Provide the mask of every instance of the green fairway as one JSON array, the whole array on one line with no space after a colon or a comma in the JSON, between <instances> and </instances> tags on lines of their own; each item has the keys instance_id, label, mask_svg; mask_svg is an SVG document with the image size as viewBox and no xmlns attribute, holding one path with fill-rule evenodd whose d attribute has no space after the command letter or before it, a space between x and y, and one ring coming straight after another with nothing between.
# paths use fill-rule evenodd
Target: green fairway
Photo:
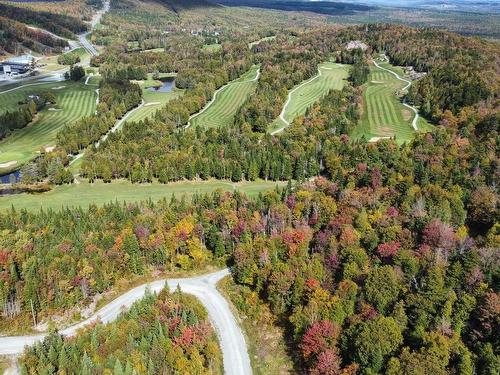
<instances>
[{"instance_id":1,"label":"green fairway","mask_svg":"<svg viewBox=\"0 0 500 375\"><path fill-rule=\"evenodd\" d=\"M190 123L193 126L201 126L205 128L218 127L226 126L232 123L235 115L238 110L243 104L250 94L254 91L257 84L259 66L254 66L238 79L225 86L216 93L213 100L204 108L204 110L191 118Z\"/></svg>"},{"instance_id":2,"label":"green fairway","mask_svg":"<svg viewBox=\"0 0 500 375\"><path fill-rule=\"evenodd\" d=\"M86 86L83 80L77 83L68 81L49 83L24 87L7 93L0 94L0 113L16 107L18 101L23 100L29 95L42 91L51 91L56 97L56 105L46 108L38 113L34 121L26 127L16 131L0 142L0 172L11 170L34 158L40 150L48 147L55 146L56 134L63 127L83 117L91 114L95 111L96 95L94 86Z\"/></svg>"},{"instance_id":3,"label":"green fairway","mask_svg":"<svg viewBox=\"0 0 500 375\"><path fill-rule=\"evenodd\" d=\"M367 140L375 141L381 138L395 137L398 143L402 143L413 138L415 131L412 124L415 114L411 109L403 105L395 92L405 87L407 83L397 79L394 75L375 66L370 66L370 74L363 95L363 111L359 125L354 131L352 135L355 138L360 138L364 136ZM427 131L433 126L420 116L417 122L417 127L419 131ZM393 66L388 63L378 62L380 66L393 71L403 77L403 69Z\"/></svg>"},{"instance_id":4,"label":"green fairway","mask_svg":"<svg viewBox=\"0 0 500 375\"><path fill-rule=\"evenodd\" d=\"M210 192L219 189L226 191L238 190L250 196L255 195L261 192L274 189L277 185L284 186L285 182L260 181L233 183L229 181L210 180L194 182L190 181L167 184L152 183L148 184L133 184L124 180L118 180L108 184L99 181L92 184L85 181L76 184L60 186L49 192L40 194L20 194L0 197L0 210L10 209L13 205L16 209L38 210L42 209L59 209L63 207L81 207L86 208L90 204L102 205L114 201L138 202L150 199L157 200L164 198L170 199L173 194L179 198L184 195L189 197L196 193Z\"/></svg>"},{"instance_id":5,"label":"green fairway","mask_svg":"<svg viewBox=\"0 0 500 375\"><path fill-rule=\"evenodd\" d=\"M183 90L175 89L171 92L151 91L147 89L150 87L158 87L162 85L161 81L152 78L152 74L148 74L148 79L143 81L135 81L141 86L144 103L144 106L134 111L126 120L130 122L135 121L140 121L150 117L167 102L178 97L183 94ZM175 77L175 73L161 73L158 78Z\"/></svg>"},{"instance_id":6,"label":"green fairway","mask_svg":"<svg viewBox=\"0 0 500 375\"><path fill-rule=\"evenodd\" d=\"M144 106L134 111L127 119L128 122L136 121L140 121L152 116L159 109L166 103L171 100L176 98L183 94L183 90L175 90L171 92L166 93L158 92L153 92L143 89L143 98L145 103Z\"/></svg>"},{"instance_id":7,"label":"green fairway","mask_svg":"<svg viewBox=\"0 0 500 375\"><path fill-rule=\"evenodd\" d=\"M348 76L348 67L345 65L328 62L319 65L319 74L297 86L289 92L289 96L280 117L275 120L271 125L269 131L275 132L288 126L297 116L304 115L309 107L333 89L339 90L342 89Z\"/></svg>"}]
</instances>

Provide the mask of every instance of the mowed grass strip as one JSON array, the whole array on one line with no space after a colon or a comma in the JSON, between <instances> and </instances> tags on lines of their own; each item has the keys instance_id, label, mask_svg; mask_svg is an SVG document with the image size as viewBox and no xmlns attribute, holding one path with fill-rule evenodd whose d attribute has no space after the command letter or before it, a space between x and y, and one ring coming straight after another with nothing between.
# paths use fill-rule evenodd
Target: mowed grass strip
<instances>
[{"instance_id":1,"label":"mowed grass strip","mask_svg":"<svg viewBox=\"0 0 500 375\"><path fill-rule=\"evenodd\" d=\"M215 99L205 111L194 117L190 121L191 126L200 126L206 128L221 127L230 125L234 120L234 116L238 110L255 89L257 84L256 78L258 73L259 66L253 66L250 70L243 75L237 80L227 85L218 92Z\"/></svg>"},{"instance_id":2,"label":"mowed grass strip","mask_svg":"<svg viewBox=\"0 0 500 375\"><path fill-rule=\"evenodd\" d=\"M327 94L331 90L341 90L345 84L349 74L347 65L328 62L319 65L319 70L321 71L321 75L305 84L299 84L292 91L291 98L285 109L283 117L290 123L297 117L305 114L308 108ZM286 127L288 125L279 118L271 124L270 132Z\"/></svg>"},{"instance_id":3,"label":"mowed grass strip","mask_svg":"<svg viewBox=\"0 0 500 375\"><path fill-rule=\"evenodd\" d=\"M85 86L83 80L77 83L67 81L50 83L25 87L8 93L0 94L0 113L16 108L18 102L23 100L29 95L44 91L51 91L56 97L56 105L46 108L38 113L34 121L26 127L15 131L0 143L0 164L15 161L17 167L35 157L40 150L55 145L57 132L63 127L73 123L77 120L91 114L95 111L96 92L94 86Z\"/></svg>"},{"instance_id":4,"label":"mowed grass strip","mask_svg":"<svg viewBox=\"0 0 500 375\"><path fill-rule=\"evenodd\" d=\"M364 136L367 140L390 137L394 137L398 143L403 143L412 139L415 135L415 131L412 126L412 122L415 115L413 111L402 104L396 94L396 92L406 86L406 83L398 79L393 75L374 66L371 66L368 82L365 86L363 97L363 111L360 122L357 128L353 131L352 136L358 139ZM420 117L417 123L418 131L425 132L433 127L424 119ZM403 70L388 63L378 63L383 67L394 71L403 77Z\"/></svg>"},{"instance_id":5,"label":"mowed grass strip","mask_svg":"<svg viewBox=\"0 0 500 375\"><path fill-rule=\"evenodd\" d=\"M191 197L196 193L208 193L220 189L227 191L237 190L243 192L249 196L254 196L261 192L272 190L277 186L284 186L286 182L260 181L233 183L229 181L212 180L204 181L186 181L167 184L154 183L148 184L133 184L125 180L117 180L107 184L102 182L89 183L83 180L76 184L59 186L46 193L38 194L20 194L0 197L0 210L8 210L13 206L16 210L25 209L31 211L37 211L41 209L48 209L59 210L65 207L78 207L87 208L91 203L101 206L107 203L116 201L121 202L135 202L149 200L157 201L163 198L169 199L174 195L179 198L183 196Z\"/></svg>"}]
</instances>

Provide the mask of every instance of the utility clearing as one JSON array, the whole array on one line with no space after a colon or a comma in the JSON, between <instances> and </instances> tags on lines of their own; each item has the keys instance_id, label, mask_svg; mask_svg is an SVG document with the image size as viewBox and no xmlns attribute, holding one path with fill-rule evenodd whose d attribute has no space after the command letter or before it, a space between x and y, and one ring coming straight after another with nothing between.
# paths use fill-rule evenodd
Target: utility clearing
<instances>
[{"instance_id":1,"label":"utility clearing","mask_svg":"<svg viewBox=\"0 0 500 375\"><path fill-rule=\"evenodd\" d=\"M305 114L308 108L324 96L331 90L341 90L344 86L348 77L348 68L346 65L329 62L318 65L318 74L310 79L303 82L289 91L287 99L279 116L270 126L269 131L271 134L275 134L285 129L297 117Z\"/></svg>"}]
</instances>

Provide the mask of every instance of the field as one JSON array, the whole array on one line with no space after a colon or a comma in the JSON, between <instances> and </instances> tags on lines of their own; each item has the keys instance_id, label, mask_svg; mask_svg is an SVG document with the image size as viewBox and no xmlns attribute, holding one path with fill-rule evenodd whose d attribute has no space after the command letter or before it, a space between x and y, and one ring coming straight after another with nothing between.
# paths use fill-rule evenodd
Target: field
<instances>
[{"instance_id":1,"label":"field","mask_svg":"<svg viewBox=\"0 0 500 375\"><path fill-rule=\"evenodd\" d=\"M40 150L55 145L56 134L62 127L94 112L96 99L95 86L85 85L83 80L79 82L59 82L38 84L20 88L16 90L0 94L0 113L15 107L18 101L23 100L30 94L48 90L54 93L56 97L56 105L40 111L34 121L26 127L16 131L0 142L0 164L9 163L9 168L3 167L0 171L4 172L22 164L35 157Z\"/></svg>"},{"instance_id":2,"label":"field","mask_svg":"<svg viewBox=\"0 0 500 375\"><path fill-rule=\"evenodd\" d=\"M259 66L253 66L249 71L236 80L225 86L216 93L214 100L207 105L204 110L190 120L191 126L201 126L205 128L218 127L226 126L232 123L235 115L238 110L255 88L257 83L258 73Z\"/></svg>"},{"instance_id":3,"label":"field","mask_svg":"<svg viewBox=\"0 0 500 375\"><path fill-rule=\"evenodd\" d=\"M345 65L328 62L320 65L319 70L320 74L309 80L304 82L297 86L289 92L289 100L285 105L282 112L282 118L278 118L271 124L269 131L275 132L288 126L297 116L304 115L309 107L316 102L322 97L326 95L330 90L334 89L341 90L345 83L345 80L348 76L348 69Z\"/></svg>"},{"instance_id":4,"label":"field","mask_svg":"<svg viewBox=\"0 0 500 375\"><path fill-rule=\"evenodd\" d=\"M206 181L193 181L179 182L166 185L158 183L144 184L133 184L125 180L119 180L108 184L97 182L92 184L83 180L76 184L59 186L46 193L34 195L24 193L20 194L0 197L0 210L6 210L12 207L34 211L41 209L59 209L63 207L87 207L91 204L101 205L114 201L125 202L136 202L150 199L156 201L162 198L170 199L173 194L179 198L185 195L189 197L196 193L205 193L220 189L227 191L232 191L236 189L250 196L256 195L260 192L274 189L277 185L284 186L284 182L266 181L261 181L233 183L229 181L210 180Z\"/></svg>"},{"instance_id":5,"label":"field","mask_svg":"<svg viewBox=\"0 0 500 375\"><path fill-rule=\"evenodd\" d=\"M403 105L396 94L396 91L401 89L407 84L399 80L393 75L374 66L371 66L370 73L363 95L363 111L359 125L354 131L352 135L355 139L363 136L368 140L375 140L379 138L390 137L395 137L398 143L402 143L413 138L415 131L412 126L412 122L415 115L411 109ZM427 131L432 127L426 120L420 117L417 123L417 128L421 131ZM382 67L392 70L402 76L403 72L401 68L392 66L387 63L379 63Z\"/></svg>"}]
</instances>

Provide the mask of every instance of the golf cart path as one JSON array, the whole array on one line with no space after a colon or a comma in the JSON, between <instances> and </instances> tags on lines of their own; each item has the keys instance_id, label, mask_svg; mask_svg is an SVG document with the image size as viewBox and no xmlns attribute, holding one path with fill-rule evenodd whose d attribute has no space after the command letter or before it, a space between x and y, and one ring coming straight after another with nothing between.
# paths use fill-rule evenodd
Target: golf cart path
<instances>
[{"instance_id":1,"label":"golf cart path","mask_svg":"<svg viewBox=\"0 0 500 375\"><path fill-rule=\"evenodd\" d=\"M142 108L146 104L143 98L140 105L134 108L129 111L120 119L116 122L114 126L95 143L95 147L97 148L100 146L101 142L105 141L108 137L110 133L113 133L120 129L123 123L136 111ZM84 150L78 154L70 161L69 166L84 156L85 150ZM96 104L98 104L99 96L99 89L96 89L97 99Z\"/></svg>"},{"instance_id":2,"label":"golf cart path","mask_svg":"<svg viewBox=\"0 0 500 375\"><path fill-rule=\"evenodd\" d=\"M219 92L233 84L239 84L257 81L260 77L260 66L257 71L256 77L253 78L249 80L239 81L238 80L239 78L234 81L232 81L222 86L214 92L214 94L210 102L203 107L199 112L195 113L189 117L187 125L186 124L185 129L189 128L191 125L191 120L196 117L200 115L210 108L213 103L214 103L217 96Z\"/></svg>"},{"instance_id":3,"label":"golf cart path","mask_svg":"<svg viewBox=\"0 0 500 375\"><path fill-rule=\"evenodd\" d=\"M120 296L103 307L88 319L60 331L63 336L74 336L78 330L97 321L108 323L114 321L124 309L130 308L133 303L141 299L147 291L158 293L167 282L170 290L174 290L179 286L182 291L197 297L207 310L209 319L216 331L223 355L224 371L226 375L252 375L249 356L243 334L232 313L228 303L216 288L216 283L229 274L228 268L214 273L189 278L175 279L164 279L144 284L134 288ZM0 337L0 355L18 355L22 353L26 345L32 345L44 338L46 334Z\"/></svg>"},{"instance_id":4,"label":"golf cart path","mask_svg":"<svg viewBox=\"0 0 500 375\"><path fill-rule=\"evenodd\" d=\"M406 83L406 86L401 89L405 91L412 85L412 81L410 81L401 77L395 72L389 69L385 68L381 66L374 60L373 61L374 65L378 68L382 70L386 71L395 76L397 79ZM417 123L419 118L419 114L417 109L415 107L411 106L404 102L402 104L413 111L415 115L412 122L412 126L416 132L417 130L418 132L418 127Z\"/></svg>"},{"instance_id":5,"label":"golf cart path","mask_svg":"<svg viewBox=\"0 0 500 375\"><path fill-rule=\"evenodd\" d=\"M318 74L306 81L297 86L291 90L288 94L287 100L285 103L279 116L279 117L288 127L291 123L285 119L284 115L289 104L292 98L293 93L295 92L302 87L312 82L318 78L321 77L322 73L321 67L318 67ZM274 132L270 134L275 134L279 131L274 131ZM285 128L282 128L278 130L281 131Z\"/></svg>"}]
</instances>

